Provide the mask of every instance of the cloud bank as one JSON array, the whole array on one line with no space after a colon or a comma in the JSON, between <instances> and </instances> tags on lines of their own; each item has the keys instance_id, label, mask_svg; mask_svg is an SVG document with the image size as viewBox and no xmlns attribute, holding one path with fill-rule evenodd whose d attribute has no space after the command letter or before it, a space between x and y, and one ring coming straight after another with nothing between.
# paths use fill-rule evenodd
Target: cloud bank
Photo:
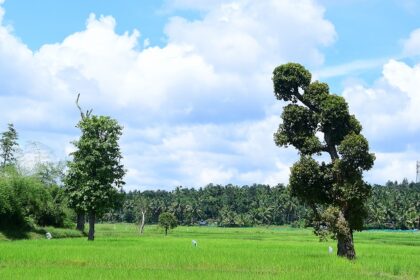
<instances>
[{"instance_id":1,"label":"cloud bank","mask_svg":"<svg viewBox=\"0 0 420 280\"><path fill-rule=\"evenodd\" d=\"M322 66L324 59L323 50L336 40L334 25L325 18L323 7L311 0L261 1L199 1L175 0L166 2L166 8L199 10L202 16L196 20L180 17L169 18L165 28L167 43L161 47L150 45L139 29L119 34L114 31L118 20L110 16L90 15L86 22L86 28L68 35L63 41L44 45L38 50L31 50L13 34L12 28L4 25L1 21L5 11L0 5L0 117L4 125L8 122L15 123L23 139L39 141L49 146L60 156L65 157L71 149L70 141L77 138L79 132L74 127L80 117L74 103L77 93L81 92L81 104L84 109L94 108L94 113L111 115L124 125L124 135L121 142L127 174L127 189L171 188L177 185L202 186L211 182L224 184L287 183L290 165L297 159L294 149L278 149L271 138L280 121L281 105L272 95L271 72L276 65L290 61L297 61L311 68ZM406 124L403 135L418 135L418 121L411 118L418 97L413 90L418 80L418 66L411 67L392 60L384 68L384 76L373 89L355 85L346 89L343 94L349 98L351 107L361 118L370 139L378 149L379 168L370 175L370 179L383 181L382 174L397 174L412 162L405 157L408 148L396 149L396 164L385 164L391 156L375 132L386 133L378 124L387 125L387 130L400 124L392 117L397 110L398 119ZM368 110L375 111L375 120L369 117ZM388 111L391 105L396 109L392 113Z\"/></svg>"}]
</instances>

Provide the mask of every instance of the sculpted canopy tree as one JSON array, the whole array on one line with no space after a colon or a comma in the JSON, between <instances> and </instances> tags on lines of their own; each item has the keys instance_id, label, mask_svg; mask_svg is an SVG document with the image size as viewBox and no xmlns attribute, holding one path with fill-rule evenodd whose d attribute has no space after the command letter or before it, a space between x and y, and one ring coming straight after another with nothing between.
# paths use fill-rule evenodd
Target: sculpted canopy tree
<instances>
[{"instance_id":1,"label":"sculpted canopy tree","mask_svg":"<svg viewBox=\"0 0 420 280\"><path fill-rule=\"evenodd\" d=\"M70 205L77 210L81 209L88 214L89 222L89 229L88 240L94 240L94 229L96 217L101 215L114 206L118 193L118 188L124 184L122 179L125 173L125 171L121 162L122 157L118 143L118 141L122 133L122 128L117 121L107 116L97 116L89 114L81 119L77 126L81 130L82 134L78 141L73 142L77 150L72 153L73 159L68 165L68 171L65 178L66 191L69 195Z\"/></svg>"},{"instance_id":2,"label":"sculpted canopy tree","mask_svg":"<svg viewBox=\"0 0 420 280\"><path fill-rule=\"evenodd\" d=\"M353 240L353 230L362 230L363 220L366 215L365 202L371 194L371 186L363 181L363 171L368 170L373 166L375 156L369 152L368 142L361 133L362 127L354 115L350 115L347 104L344 98L330 93L328 85L317 81L311 83L311 73L299 64L289 63L276 67L273 73L274 92L277 99L290 103L285 107L281 116L282 122L274 136L275 143L279 146L287 147L292 144L299 152L301 159L292 166L289 184L292 194L310 206L314 212L314 221L315 233L323 237L328 233L338 240L338 246L337 255L352 259L356 257ZM319 163L312 157L323 153L329 154L331 161Z\"/></svg>"},{"instance_id":3,"label":"sculpted canopy tree","mask_svg":"<svg viewBox=\"0 0 420 280\"><path fill-rule=\"evenodd\" d=\"M13 124L8 124L8 130L2 133L2 135L0 141L1 155L2 159L1 166L4 167L9 164L14 164L16 161L14 154L17 150L18 144L17 142L18 136Z\"/></svg>"}]
</instances>

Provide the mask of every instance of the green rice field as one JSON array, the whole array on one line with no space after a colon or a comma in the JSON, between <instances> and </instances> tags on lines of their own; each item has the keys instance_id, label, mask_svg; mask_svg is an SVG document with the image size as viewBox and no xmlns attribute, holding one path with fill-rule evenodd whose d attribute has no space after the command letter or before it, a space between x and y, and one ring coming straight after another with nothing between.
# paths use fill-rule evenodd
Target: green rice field
<instances>
[{"instance_id":1,"label":"green rice field","mask_svg":"<svg viewBox=\"0 0 420 280\"><path fill-rule=\"evenodd\" d=\"M67 238L46 240L40 235L35 239L11 241L0 237L0 279L198 279L202 280L207 279L420 279L420 232L391 232L369 231L356 233L355 238L357 260L349 261L328 253L328 246L336 247L335 241L319 242L309 229L296 229L284 227L230 228L204 227L179 227L173 230L165 237L161 229L154 226L146 227L144 236L139 236L136 226L127 224L98 224L95 242L89 242L84 238ZM192 247L192 240L199 242L197 247Z\"/></svg>"}]
</instances>

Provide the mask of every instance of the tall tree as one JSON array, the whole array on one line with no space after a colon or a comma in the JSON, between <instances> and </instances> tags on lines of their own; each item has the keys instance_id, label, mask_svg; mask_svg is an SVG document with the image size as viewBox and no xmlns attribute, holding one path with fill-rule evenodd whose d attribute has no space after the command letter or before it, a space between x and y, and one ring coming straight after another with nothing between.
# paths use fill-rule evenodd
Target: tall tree
<instances>
[{"instance_id":1,"label":"tall tree","mask_svg":"<svg viewBox=\"0 0 420 280\"><path fill-rule=\"evenodd\" d=\"M73 160L68 163L68 171L65 178L66 191L69 195L70 205L77 211L81 209L87 213L89 217L89 227L88 240L94 240L94 229L96 218L114 206L118 194L118 190L124 183L123 178L125 171L121 162L122 157L119 146L118 141L122 133L122 128L117 121L107 116L97 116L89 114L81 119L77 126L81 131L81 136L79 140L72 143L76 146L76 151L72 153Z\"/></svg>"},{"instance_id":2,"label":"tall tree","mask_svg":"<svg viewBox=\"0 0 420 280\"><path fill-rule=\"evenodd\" d=\"M292 166L289 183L292 194L311 206L314 212L315 222L315 233L320 234L331 233L338 241L338 246L337 254L352 259L356 257L353 240L353 230L362 230L363 220L366 215L365 202L371 194L371 186L363 181L363 171L368 170L373 166L375 156L369 152L368 142L361 133L362 127L354 115L350 115L348 105L343 97L329 93L329 88L327 84L316 81L311 83L311 73L300 64L288 63L275 68L273 74L274 91L276 98L290 103L285 107L281 116L282 122L274 136L275 144L285 147L293 145L300 152L300 160ZM314 159L313 155L320 155L325 152L329 154L331 161L320 163Z\"/></svg>"},{"instance_id":3,"label":"tall tree","mask_svg":"<svg viewBox=\"0 0 420 280\"><path fill-rule=\"evenodd\" d=\"M70 207L74 209L76 213L77 217L76 225L76 229L82 232L84 231L85 227L85 223L86 219L85 214L85 210L82 204L78 203L81 199L80 197L76 197L77 195L81 195L81 193L73 192L74 199L69 200L69 203ZM77 173L75 173L71 178L67 176L65 178L64 182L67 187L67 185L71 186L72 184L73 188L78 186L80 187L82 183L82 178L80 177L76 177ZM92 109L85 112L84 113L79 104L80 93L79 93L75 102L78 109L80 113L81 118L81 122L82 121L87 118L89 118L92 112Z\"/></svg>"},{"instance_id":4,"label":"tall tree","mask_svg":"<svg viewBox=\"0 0 420 280\"><path fill-rule=\"evenodd\" d=\"M18 143L17 144L18 135L15 129L13 124L9 123L8 126L8 130L2 133L2 136L0 140L0 144L2 161L1 165L4 167L9 164L13 164L17 161L16 160L14 153L17 151Z\"/></svg>"}]
</instances>

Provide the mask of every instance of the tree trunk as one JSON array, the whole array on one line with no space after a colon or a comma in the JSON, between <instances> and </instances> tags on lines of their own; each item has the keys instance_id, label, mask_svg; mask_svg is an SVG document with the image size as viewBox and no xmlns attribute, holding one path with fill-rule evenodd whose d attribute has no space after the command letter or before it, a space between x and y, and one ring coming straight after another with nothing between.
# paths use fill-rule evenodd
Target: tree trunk
<instances>
[{"instance_id":1,"label":"tree trunk","mask_svg":"<svg viewBox=\"0 0 420 280\"><path fill-rule=\"evenodd\" d=\"M145 220L145 211L141 211L142 215L142 217L140 227L140 234L143 234L144 230Z\"/></svg>"},{"instance_id":2,"label":"tree trunk","mask_svg":"<svg viewBox=\"0 0 420 280\"><path fill-rule=\"evenodd\" d=\"M83 213L77 213L77 222L76 229L82 232L84 231L85 227L85 214Z\"/></svg>"},{"instance_id":3,"label":"tree trunk","mask_svg":"<svg viewBox=\"0 0 420 280\"><path fill-rule=\"evenodd\" d=\"M89 215L89 228L88 239L89 241L93 241L94 240L95 226L95 214L94 212L90 212Z\"/></svg>"},{"instance_id":4,"label":"tree trunk","mask_svg":"<svg viewBox=\"0 0 420 280\"><path fill-rule=\"evenodd\" d=\"M165 227L165 236L167 236L168 229L169 228Z\"/></svg>"},{"instance_id":5,"label":"tree trunk","mask_svg":"<svg viewBox=\"0 0 420 280\"><path fill-rule=\"evenodd\" d=\"M350 231L350 234L346 235L340 234L338 234L337 239L338 240L337 247L337 255L342 257L346 257L347 259L352 260L356 258L356 255L354 247L353 237L353 233L354 232Z\"/></svg>"}]
</instances>

